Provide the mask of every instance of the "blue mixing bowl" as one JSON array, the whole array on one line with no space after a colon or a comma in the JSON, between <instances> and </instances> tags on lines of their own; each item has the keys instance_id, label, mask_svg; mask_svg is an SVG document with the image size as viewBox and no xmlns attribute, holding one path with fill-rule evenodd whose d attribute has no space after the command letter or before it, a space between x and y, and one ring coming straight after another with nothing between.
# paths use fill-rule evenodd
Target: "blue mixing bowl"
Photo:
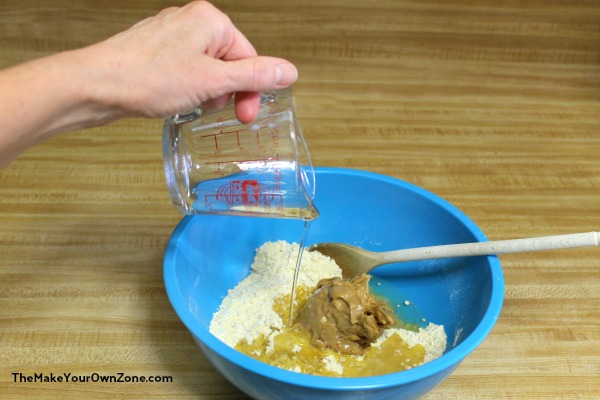
<instances>
[{"instance_id":1,"label":"blue mixing bowl","mask_svg":"<svg viewBox=\"0 0 600 400\"><path fill-rule=\"evenodd\" d=\"M295 373L265 364L240 353L223 343L208 331L212 316L229 290L247 275L257 247L268 241L282 240L299 242L304 222L296 220L207 215L185 216L170 238L164 260L164 276L167 293L174 309L208 359L218 371L241 390L256 399L315 399L390 400L418 398L444 380L484 339L492 329L501 311L504 289L504 282L500 262L496 256L457 258L386 265L373 270L373 275L387 283L410 300L429 321L443 325L449 340L444 356L431 362L404 372L361 378L331 378ZM317 193L315 203L321 214L311 225L306 245L319 242L343 242L376 251L487 240L479 228L462 212L441 198L414 185L389 177L363 171L332 168L316 168Z\"/></svg>"}]
</instances>

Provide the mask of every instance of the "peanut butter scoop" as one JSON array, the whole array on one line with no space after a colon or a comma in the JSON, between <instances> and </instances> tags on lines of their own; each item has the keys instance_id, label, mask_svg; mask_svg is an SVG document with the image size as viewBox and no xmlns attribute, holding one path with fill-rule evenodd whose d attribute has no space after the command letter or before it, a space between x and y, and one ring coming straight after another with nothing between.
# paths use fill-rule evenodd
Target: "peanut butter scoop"
<instances>
[{"instance_id":1,"label":"peanut butter scoop","mask_svg":"<svg viewBox=\"0 0 600 400\"><path fill-rule=\"evenodd\" d=\"M324 279L318 282L316 291L310 296L296 318L294 326L303 330L311 337L311 343L320 348L330 347L344 354L364 354L368 348L381 334L384 328L392 327L396 323L392 310L388 306L371 295L368 284L371 276L362 274L350 280L346 280L339 278Z\"/></svg>"}]
</instances>

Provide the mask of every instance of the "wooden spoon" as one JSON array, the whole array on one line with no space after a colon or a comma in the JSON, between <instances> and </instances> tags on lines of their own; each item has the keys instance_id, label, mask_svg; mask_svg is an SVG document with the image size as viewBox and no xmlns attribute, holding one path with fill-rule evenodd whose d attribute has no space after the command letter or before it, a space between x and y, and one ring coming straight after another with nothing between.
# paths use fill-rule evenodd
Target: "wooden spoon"
<instances>
[{"instance_id":1,"label":"wooden spoon","mask_svg":"<svg viewBox=\"0 0 600 400\"><path fill-rule=\"evenodd\" d=\"M317 251L333 259L342 270L343 277L349 279L362 273L367 273L376 267L385 264L410 261L457 257L491 255L570 248L598 246L600 238L599 232L582 233L506 240L445 245L407 249L383 252L373 252L357 247L339 243L319 243L309 247L307 251Z\"/></svg>"}]
</instances>

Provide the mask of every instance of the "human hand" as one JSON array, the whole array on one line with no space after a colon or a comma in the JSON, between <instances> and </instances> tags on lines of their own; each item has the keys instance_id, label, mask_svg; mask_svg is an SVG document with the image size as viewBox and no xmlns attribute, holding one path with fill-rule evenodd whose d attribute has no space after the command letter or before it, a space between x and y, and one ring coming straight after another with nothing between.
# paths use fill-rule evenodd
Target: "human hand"
<instances>
[{"instance_id":1,"label":"human hand","mask_svg":"<svg viewBox=\"0 0 600 400\"><path fill-rule=\"evenodd\" d=\"M257 52L244 35L236 28L228 17L208 2L197 1L180 8L173 7L164 10L157 15L141 21L128 30L83 50L88 62L92 61L94 66L91 70L95 80L101 84L98 95L121 116L163 117L190 109L200 104L210 107L223 106L235 92L236 114L239 120L245 123L251 122L257 114L260 102L260 92L287 87L297 79L297 69L288 61L276 57L257 56Z\"/></svg>"},{"instance_id":2,"label":"human hand","mask_svg":"<svg viewBox=\"0 0 600 400\"><path fill-rule=\"evenodd\" d=\"M161 118L191 109L201 104L206 107L217 107L226 103L235 92L236 114L241 123L250 123L256 117L260 102L260 92L287 87L297 79L297 70L290 62L279 58L259 56L251 44L223 13L206 1L197 1L180 8L169 8L102 42L80 49L59 53L0 71L0 119L3 128L0 132L0 168L7 164L22 151L58 133L106 124L122 117L140 117Z\"/></svg>"}]
</instances>

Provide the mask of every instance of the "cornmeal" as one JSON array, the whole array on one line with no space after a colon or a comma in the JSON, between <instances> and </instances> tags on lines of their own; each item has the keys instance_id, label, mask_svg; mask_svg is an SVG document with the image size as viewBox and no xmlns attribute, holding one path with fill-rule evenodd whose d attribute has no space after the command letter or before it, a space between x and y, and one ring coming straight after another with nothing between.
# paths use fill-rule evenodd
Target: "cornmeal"
<instances>
[{"instance_id":1,"label":"cornmeal","mask_svg":"<svg viewBox=\"0 0 600 400\"><path fill-rule=\"evenodd\" d=\"M228 292L219 309L213 316L209 329L211 333L230 346L254 358L275 366L297 372L324 376L343 377L369 376L396 372L412 368L441 356L445 350L447 339L443 327L432 323L416 332L394 327L383 330L382 334L362 355L342 354L330 348L319 348L313 345L309 336L300 330L287 327L290 295L299 246L282 241L265 243L257 249L250 275ZM341 277L341 270L332 259L317 252L304 252L300 269L294 310L300 310L307 299L312 293L320 280L326 278Z\"/></svg>"}]
</instances>

